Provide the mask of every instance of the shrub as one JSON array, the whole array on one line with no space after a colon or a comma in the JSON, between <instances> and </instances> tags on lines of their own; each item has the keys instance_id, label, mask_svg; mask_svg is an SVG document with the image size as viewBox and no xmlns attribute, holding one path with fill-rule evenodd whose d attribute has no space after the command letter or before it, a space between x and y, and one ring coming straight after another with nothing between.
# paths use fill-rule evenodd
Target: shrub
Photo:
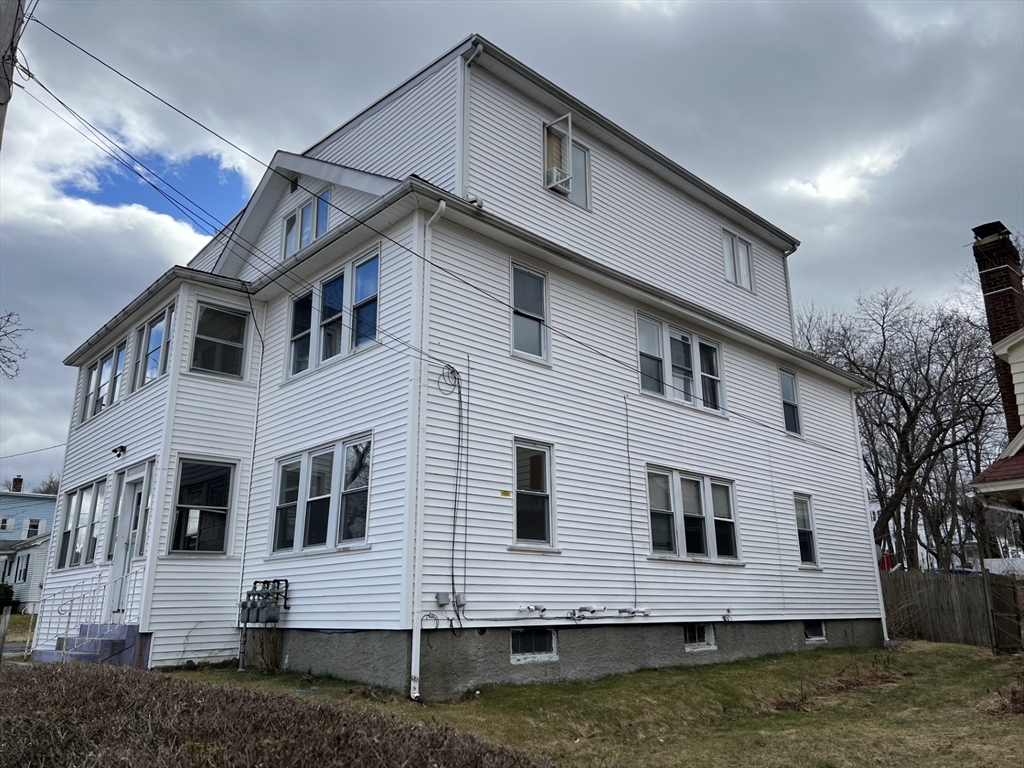
<instances>
[{"instance_id":1,"label":"shrub","mask_svg":"<svg viewBox=\"0 0 1024 768\"><path fill-rule=\"evenodd\" d=\"M144 765L148 768L197 768L201 766L318 766L350 766L382 768L393 766L516 768L540 765L518 750L495 745L442 724L418 725L381 712L301 699L292 695L205 685L136 669L74 664L53 665L5 666L2 671L4 699L0 712L0 752L6 765L73 765L77 766Z\"/></svg>"},{"instance_id":2,"label":"shrub","mask_svg":"<svg viewBox=\"0 0 1024 768\"><path fill-rule=\"evenodd\" d=\"M13 586L8 583L0 583L0 607L13 603Z\"/></svg>"}]
</instances>

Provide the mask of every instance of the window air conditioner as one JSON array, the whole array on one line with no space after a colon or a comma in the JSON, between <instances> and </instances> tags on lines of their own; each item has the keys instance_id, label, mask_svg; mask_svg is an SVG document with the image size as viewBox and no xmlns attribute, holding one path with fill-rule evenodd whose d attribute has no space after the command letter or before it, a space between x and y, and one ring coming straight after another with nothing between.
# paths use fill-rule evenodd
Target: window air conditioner
<instances>
[{"instance_id":1,"label":"window air conditioner","mask_svg":"<svg viewBox=\"0 0 1024 768\"><path fill-rule=\"evenodd\" d=\"M546 187L565 193L569 192L569 186L570 176L562 169L558 167L547 168L545 180Z\"/></svg>"}]
</instances>

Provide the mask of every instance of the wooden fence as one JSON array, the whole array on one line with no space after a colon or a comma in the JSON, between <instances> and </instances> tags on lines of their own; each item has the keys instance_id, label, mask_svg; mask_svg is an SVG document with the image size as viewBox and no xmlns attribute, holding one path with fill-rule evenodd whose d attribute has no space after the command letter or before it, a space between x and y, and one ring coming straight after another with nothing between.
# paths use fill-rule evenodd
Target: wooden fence
<instances>
[{"instance_id":1,"label":"wooden fence","mask_svg":"<svg viewBox=\"0 0 1024 768\"><path fill-rule=\"evenodd\" d=\"M916 639L977 645L1015 653L1022 649L1022 623L1024 584L1009 576L998 575L944 574L893 571L881 573L882 589L890 638L896 639Z\"/></svg>"}]
</instances>

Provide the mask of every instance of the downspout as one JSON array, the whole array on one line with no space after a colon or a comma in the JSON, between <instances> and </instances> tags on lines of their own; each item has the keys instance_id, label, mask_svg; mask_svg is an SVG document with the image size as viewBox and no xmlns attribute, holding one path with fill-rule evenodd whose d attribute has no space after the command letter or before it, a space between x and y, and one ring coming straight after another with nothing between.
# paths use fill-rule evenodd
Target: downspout
<instances>
[{"instance_id":1,"label":"downspout","mask_svg":"<svg viewBox=\"0 0 1024 768\"><path fill-rule=\"evenodd\" d=\"M420 473L417 471L417 493L414 502L418 508L415 516L413 548L414 557L411 592L412 602L411 621L412 641L410 679L410 698L415 701L420 701L420 675L422 638L421 623L421 588L423 577L423 536L425 512L421 496ZM424 298L421 304L420 338L418 346L423 350L429 341L425 329L426 320L429 314L429 272L432 244L432 228L436 221L444 215L446 208L445 201L439 200L437 209L425 225L423 256L424 261L423 294ZM420 388L421 406L419 413L421 431L426 409L422 404L427 388L421 384ZM418 450L414 461L421 461Z\"/></svg>"}]
</instances>

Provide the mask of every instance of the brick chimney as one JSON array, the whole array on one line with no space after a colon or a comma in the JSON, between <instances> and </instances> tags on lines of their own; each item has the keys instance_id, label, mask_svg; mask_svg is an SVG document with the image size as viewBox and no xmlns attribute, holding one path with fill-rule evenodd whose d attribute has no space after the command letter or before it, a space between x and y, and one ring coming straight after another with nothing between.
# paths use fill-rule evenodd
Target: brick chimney
<instances>
[{"instance_id":1,"label":"brick chimney","mask_svg":"<svg viewBox=\"0 0 1024 768\"><path fill-rule=\"evenodd\" d=\"M975 241L973 249L978 268L991 340L993 345L1024 327L1024 288L1021 275L1021 256L1011 239L1009 230L1000 222L996 221L974 228ZM1008 437L1011 441L1022 430L1010 365L998 356L995 360L995 369L1006 420Z\"/></svg>"},{"instance_id":2,"label":"brick chimney","mask_svg":"<svg viewBox=\"0 0 1024 768\"><path fill-rule=\"evenodd\" d=\"M21 475L18 475L13 478L11 490L14 492L18 493L22 492L23 484L23 479Z\"/></svg>"}]
</instances>

